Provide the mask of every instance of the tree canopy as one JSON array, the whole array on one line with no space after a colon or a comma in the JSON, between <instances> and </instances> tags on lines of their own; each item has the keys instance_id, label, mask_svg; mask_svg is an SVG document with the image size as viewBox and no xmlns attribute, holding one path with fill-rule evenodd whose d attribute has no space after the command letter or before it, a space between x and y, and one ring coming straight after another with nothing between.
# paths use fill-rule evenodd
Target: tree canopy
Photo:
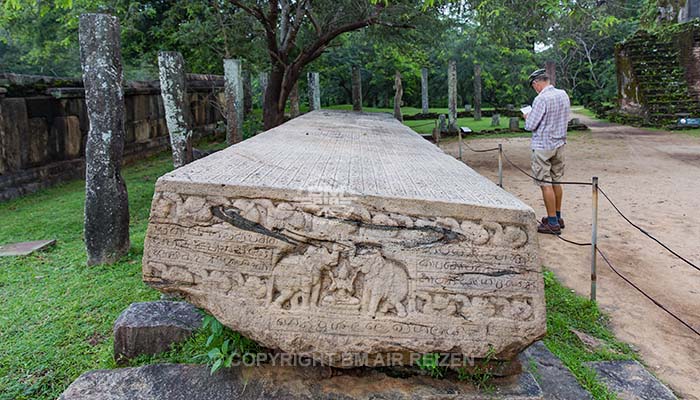
<instances>
[{"instance_id":1,"label":"tree canopy","mask_svg":"<svg viewBox=\"0 0 700 400\"><path fill-rule=\"evenodd\" d=\"M458 65L460 104L471 103L474 64L482 65L484 103L491 105L519 104L528 101L533 94L524 84L526 75L549 59L557 62L557 82L579 102L611 100L615 96L614 46L642 26L649 30L662 21L658 16L658 5L665 5L671 0L536 0L529 2L506 0L413 1L405 0L212 0L197 2L178 0L47 0L40 2L25 0L5 0L0 7L0 71L79 77L77 18L83 12L109 12L119 17L122 25L122 51L127 79L156 79L157 51L174 50L182 52L191 73L222 73L222 58L241 58L249 71L270 73L271 97L264 100L273 110L266 117L268 127L279 123L290 91L305 73L312 70L322 72L323 102L342 103L350 100L350 69L353 64L362 67L364 98L371 105L390 106L395 70L403 76L404 104L420 104L420 69L429 68L431 104L446 105L446 70L448 60L455 59Z\"/></svg>"}]
</instances>

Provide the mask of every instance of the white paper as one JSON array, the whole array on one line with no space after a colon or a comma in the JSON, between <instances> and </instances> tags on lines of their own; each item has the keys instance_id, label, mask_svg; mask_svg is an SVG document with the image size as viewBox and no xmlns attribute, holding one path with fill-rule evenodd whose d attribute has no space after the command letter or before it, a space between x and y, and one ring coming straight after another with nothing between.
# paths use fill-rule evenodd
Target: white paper
<instances>
[{"instance_id":1,"label":"white paper","mask_svg":"<svg viewBox=\"0 0 700 400\"><path fill-rule=\"evenodd\" d=\"M528 106L521 108L520 111L524 114L528 114L532 111L532 107L528 105Z\"/></svg>"}]
</instances>

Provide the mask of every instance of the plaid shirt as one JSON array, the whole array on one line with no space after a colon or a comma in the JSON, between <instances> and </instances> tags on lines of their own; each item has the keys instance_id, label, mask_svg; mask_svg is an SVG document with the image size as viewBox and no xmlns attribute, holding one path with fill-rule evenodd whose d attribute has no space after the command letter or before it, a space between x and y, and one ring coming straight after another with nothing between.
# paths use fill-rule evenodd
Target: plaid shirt
<instances>
[{"instance_id":1,"label":"plaid shirt","mask_svg":"<svg viewBox=\"0 0 700 400\"><path fill-rule=\"evenodd\" d=\"M541 91L535 99L532 106L532 110L527 117L525 125L525 129L533 132L532 136L531 147L534 150L552 150L562 146L566 143L566 138L568 121L570 110L570 101L568 96L564 90L556 89L552 85L548 85Z\"/></svg>"}]
</instances>

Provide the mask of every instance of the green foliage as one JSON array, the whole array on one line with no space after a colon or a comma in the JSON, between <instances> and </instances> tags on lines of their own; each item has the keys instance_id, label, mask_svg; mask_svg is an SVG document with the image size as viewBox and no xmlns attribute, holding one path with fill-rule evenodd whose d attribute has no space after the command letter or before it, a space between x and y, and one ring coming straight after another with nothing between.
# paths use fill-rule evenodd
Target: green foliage
<instances>
[{"instance_id":1,"label":"green foliage","mask_svg":"<svg viewBox=\"0 0 700 400\"><path fill-rule=\"evenodd\" d=\"M614 395L599 381L594 371L582 364L589 361L636 359L636 355L627 344L617 341L608 326L609 322L608 317L600 311L596 303L577 295L559 283L551 271L545 271L544 276L547 313L547 335L544 340L545 345L554 354L569 368L580 384L593 395L594 399L613 399ZM605 346L594 350L588 349L572 331L572 329L588 334L600 340Z\"/></svg>"},{"instance_id":2,"label":"green foliage","mask_svg":"<svg viewBox=\"0 0 700 400\"><path fill-rule=\"evenodd\" d=\"M83 231L85 181L79 180L60 185L25 197L0 204L0 243L56 238L57 244L47 250L23 257L4 257L0 258L0 357L0 400L41 400L56 399L64 389L81 374L89 370L116 368L113 358L113 323L121 312L133 302L157 300L161 294L142 283L141 266L144 240L156 179L172 169L172 156L166 152L123 169L123 173L129 194L131 251L115 265L87 267ZM194 356L204 349L205 338L201 334L168 356L170 362L194 362ZM220 143L203 143L198 148L222 148Z\"/></svg>"},{"instance_id":3,"label":"green foliage","mask_svg":"<svg viewBox=\"0 0 700 400\"><path fill-rule=\"evenodd\" d=\"M509 0L425 1L421 2L372 0L386 7L381 20L391 26L411 25L414 29L398 29L382 25L369 27L338 37L326 49L322 57L305 69L321 71L323 104L350 103L350 65L355 64L362 66L363 97L367 106L392 107L394 71L402 72L405 105L420 106L420 69L428 67L430 103L439 106L447 105L446 65L449 60L456 60L458 69L458 104L473 103L473 65L482 64L483 104L494 106L529 104L535 94L526 84L525 77L551 59L557 63L557 85L567 90L576 103L612 101L616 94L614 44L625 39L638 28L640 19L656 17L658 5L678 0L612 0L601 3L596 0L537 0L533 2L513 2ZM255 72L270 70L270 58L262 25L226 0L191 1L59 0L48 1L8 0L0 9L0 69L17 72L80 76L77 42L77 21L79 13L99 11L112 13L120 18L122 29L122 48L126 78L131 79L157 79L156 54L161 50L181 51L191 72L221 74L223 57L241 58ZM318 2L313 5L319 21L347 22L369 8L365 1L345 0L341 2ZM303 23L299 33L296 46L289 54L290 60L297 56L302 48L318 38L311 23ZM306 81L300 79L301 98L306 99ZM341 13L344 21L332 19Z\"/></svg>"},{"instance_id":4,"label":"green foliage","mask_svg":"<svg viewBox=\"0 0 700 400\"><path fill-rule=\"evenodd\" d=\"M211 374L222 368L230 368L234 361L241 361L244 363L250 363L255 359L255 355L259 352L260 348L255 342L243 336L239 333L231 330L223 325L214 317L208 314L204 315L202 329L210 331L205 344L206 356L211 367Z\"/></svg>"},{"instance_id":5,"label":"green foliage","mask_svg":"<svg viewBox=\"0 0 700 400\"><path fill-rule=\"evenodd\" d=\"M439 364L440 358L441 357L439 353L427 353L429 354L424 354L416 361L417 365L420 369L429 373L431 377L436 378L442 378L446 371L446 367Z\"/></svg>"},{"instance_id":6,"label":"green foliage","mask_svg":"<svg viewBox=\"0 0 700 400\"><path fill-rule=\"evenodd\" d=\"M489 344L489 349L484 359L477 361L473 368L462 367L458 371L458 379L460 380L469 382L481 390L489 392L493 391L493 386L491 383L493 376L489 363L491 363L496 353L494 347Z\"/></svg>"}]
</instances>

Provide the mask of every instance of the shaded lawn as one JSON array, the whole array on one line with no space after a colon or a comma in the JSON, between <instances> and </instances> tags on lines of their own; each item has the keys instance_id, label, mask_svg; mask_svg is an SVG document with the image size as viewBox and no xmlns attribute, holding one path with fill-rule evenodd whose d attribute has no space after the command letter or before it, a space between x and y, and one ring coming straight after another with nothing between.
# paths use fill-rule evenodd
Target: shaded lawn
<instances>
[{"instance_id":1,"label":"shaded lawn","mask_svg":"<svg viewBox=\"0 0 700 400\"><path fill-rule=\"evenodd\" d=\"M422 108L405 106L401 107L402 115L413 115L418 114L422 112ZM389 113L393 115L393 108L365 107L363 105L363 112L378 112ZM342 104L340 105L333 105L325 107L324 108L340 110L352 110L352 104ZM441 108L436 108L432 107L428 109L432 113L443 114L447 115L449 111L447 107ZM492 110L495 108L489 107L482 107L482 111L487 110ZM458 109L458 111L463 111L463 109ZM487 118L490 120L490 117Z\"/></svg>"},{"instance_id":2,"label":"shaded lawn","mask_svg":"<svg viewBox=\"0 0 700 400\"><path fill-rule=\"evenodd\" d=\"M145 232L156 179L173 168L171 158L168 152L123 169L129 195L131 251L117 265L87 267L83 236L84 180L75 181L9 202L0 204L0 244L13 242L56 238L58 244L46 251L23 257L0 257L0 399L54 399L80 374L91 369L115 367L112 357L112 325L117 316L132 302L158 299L161 295L141 282L141 262ZM204 148L221 147L223 145L209 145Z\"/></svg>"}]
</instances>

